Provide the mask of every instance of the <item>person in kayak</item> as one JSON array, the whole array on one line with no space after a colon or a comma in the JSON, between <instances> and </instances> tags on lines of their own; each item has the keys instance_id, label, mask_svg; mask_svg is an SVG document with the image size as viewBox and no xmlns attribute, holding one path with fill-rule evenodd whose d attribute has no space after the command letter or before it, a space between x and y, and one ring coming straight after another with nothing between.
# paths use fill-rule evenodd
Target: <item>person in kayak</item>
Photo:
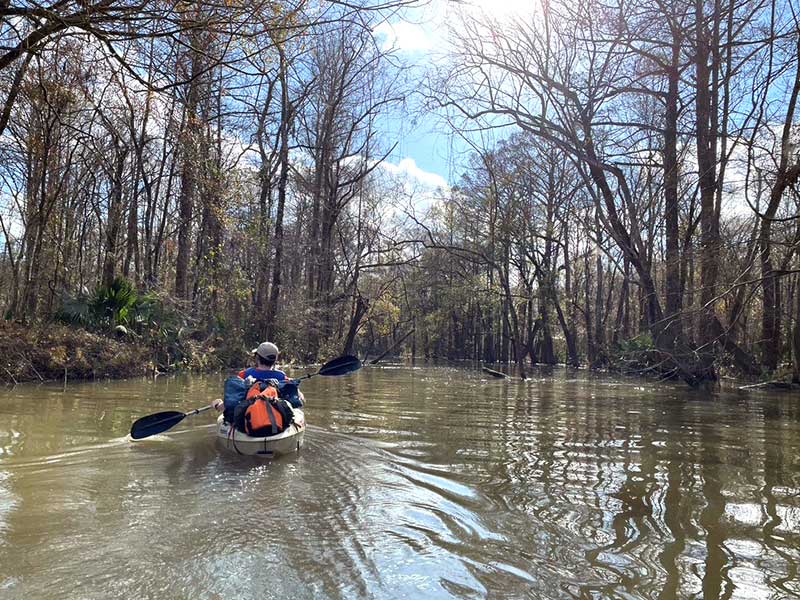
<instances>
[{"instance_id":1,"label":"person in kayak","mask_svg":"<svg viewBox=\"0 0 800 600\"><path fill-rule=\"evenodd\" d=\"M286 398L294 409L303 406L304 396L298 389L298 385L288 378L283 371L275 368L276 363L279 352L277 346L273 343L265 341L252 351L256 358L256 366L241 370L238 374L238 378L246 383L245 390L250 390L247 394L248 400L253 390L252 386L257 382L264 384L268 382L277 389L283 390L281 397ZM236 392L229 394L227 390L228 382L226 384L225 401L213 404L219 412L225 411L227 420L232 423L233 413L238 402ZM235 378L231 378L233 390L242 389L237 386L245 384L237 384Z\"/></svg>"},{"instance_id":2,"label":"person in kayak","mask_svg":"<svg viewBox=\"0 0 800 600\"><path fill-rule=\"evenodd\" d=\"M245 369L239 372L238 376L245 380L251 377L257 381L266 381L270 379L275 379L279 382L287 381L287 377L284 372L275 368L275 366L279 352L277 346L273 343L265 341L252 351L256 358L256 366Z\"/></svg>"}]
</instances>

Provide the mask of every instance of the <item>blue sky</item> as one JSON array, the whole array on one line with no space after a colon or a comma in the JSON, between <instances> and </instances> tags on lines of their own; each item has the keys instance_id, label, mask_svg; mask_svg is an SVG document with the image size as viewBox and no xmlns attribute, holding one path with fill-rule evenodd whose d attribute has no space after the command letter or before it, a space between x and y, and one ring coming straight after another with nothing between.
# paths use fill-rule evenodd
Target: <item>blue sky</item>
<instances>
[{"instance_id":1,"label":"blue sky","mask_svg":"<svg viewBox=\"0 0 800 600\"><path fill-rule=\"evenodd\" d=\"M430 115L411 122L402 116L393 119L389 119L384 122L387 129L387 142L397 142L397 147L387 160L398 165L406 161L406 170L415 171L411 174L432 184L436 184L439 178L439 185L450 184L460 175L457 166L459 150L458 141L447 131L436 115ZM407 161L414 161L412 165Z\"/></svg>"},{"instance_id":2,"label":"blue sky","mask_svg":"<svg viewBox=\"0 0 800 600\"><path fill-rule=\"evenodd\" d=\"M374 33L385 49L392 49L395 55L421 75L443 57L447 49L449 33L458 23L464 10L494 20L504 20L532 14L536 3L532 0L463 0L459 3L448 0L431 0L417 8L400 13L375 28ZM429 182L439 180L442 185L453 185L460 179L470 147L465 141L452 134L439 115L424 111L414 119L403 114L386 120L387 136L398 141L397 148L388 160L397 165L406 164L405 170Z\"/></svg>"},{"instance_id":3,"label":"blue sky","mask_svg":"<svg viewBox=\"0 0 800 600\"><path fill-rule=\"evenodd\" d=\"M409 114L398 114L384 120L388 142L397 142L397 148L387 160L411 176L433 187L445 187L457 179L459 174L453 159L459 154L457 142L438 115L429 112L421 113L414 110L414 104L419 102L422 98L409 98ZM422 77L435 60L434 49L442 47L446 28L444 18L447 8L441 0L435 0L423 7L394 17L391 21L383 22L375 28L375 35L385 49L389 49L407 65L411 67L414 76Z\"/></svg>"}]
</instances>

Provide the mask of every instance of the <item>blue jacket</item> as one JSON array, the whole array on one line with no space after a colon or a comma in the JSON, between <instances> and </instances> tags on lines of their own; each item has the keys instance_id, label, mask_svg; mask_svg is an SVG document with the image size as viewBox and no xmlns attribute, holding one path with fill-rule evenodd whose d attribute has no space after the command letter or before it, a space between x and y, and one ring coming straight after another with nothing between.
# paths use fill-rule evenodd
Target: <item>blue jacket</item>
<instances>
[{"instance_id":1,"label":"blue jacket","mask_svg":"<svg viewBox=\"0 0 800 600\"><path fill-rule=\"evenodd\" d=\"M287 379L286 375L283 371L277 370L260 370L252 367L244 370L239 373L239 377L243 379L247 379L247 377L252 377L258 381L265 381L269 379L275 379L281 382Z\"/></svg>"}]
</instances>

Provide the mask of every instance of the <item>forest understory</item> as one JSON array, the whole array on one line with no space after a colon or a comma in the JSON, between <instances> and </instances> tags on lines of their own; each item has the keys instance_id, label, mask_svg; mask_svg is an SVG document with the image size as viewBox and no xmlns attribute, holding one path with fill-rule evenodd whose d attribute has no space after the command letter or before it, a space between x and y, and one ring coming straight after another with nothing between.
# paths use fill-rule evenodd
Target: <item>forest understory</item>
<instances>
[{"instance_id":1,"label":"forest understory","mask_svg":"<svg viewBox=\"0 0 800 600\"><path fill-rule=\"evenodd\" d=\"M181 372L212 372L249 364L251 360L243 350L232 350L219 338L200 340L186 339L179 348L154 348L139 338L124 334L102 334L58 323L48 323L31 327L0 321L0 382L6 385L15 385L19 383L63 381L84 381L127 378Z\"/></svg>"}]
</instances>

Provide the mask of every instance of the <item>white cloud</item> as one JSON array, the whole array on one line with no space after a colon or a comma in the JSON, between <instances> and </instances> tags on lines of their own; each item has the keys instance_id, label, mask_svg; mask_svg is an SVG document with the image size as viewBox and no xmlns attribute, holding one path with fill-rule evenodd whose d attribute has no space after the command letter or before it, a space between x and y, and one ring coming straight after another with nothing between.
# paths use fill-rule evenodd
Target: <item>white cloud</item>
<instances>
[{"instance_id":1,"label":"white cloud","mask_svg":"<svg viewBox=\"0 0 800 600\"><path fill-rule=\"evenodd\" d=\"M414 159L409 157L401 160L396 164L389 161L383 161L380 166L388 186L387 202L390 207L389 211L393 216L405 219L400 215L411 214L422 215L441 198L449 193L449 185L444 177L436 173L429 172L419 168Z\"/></svg>"},{"instance_id":2,"label":"white cloud","mask_svg":"<svg viewBox=\"0 0 800 600\"><path fill-rule=\"evenodd\" d=\"M406 179L409 183L413 182L418 183L427 188L434 189L446 189L449 187L445 178L438 174L425 171L418 167L414 159L409 157L401 160L396 164L384 160L381 166L388 172L396 177Z\"/></svg>"},{"instance_id":3,"label":"white cloud","mask_svg":"<svg viewBox=\"0 0 800 600\"><path fill-rule=\"evenodd\" d=\"M379 38L383 38L382 50L397 50L405 52L427 52L433 48L433 41L429 33L423 26L406 21L401 21L393 23L383 22L376 27L372 32Z\"/></svg>"}]
</instances>

